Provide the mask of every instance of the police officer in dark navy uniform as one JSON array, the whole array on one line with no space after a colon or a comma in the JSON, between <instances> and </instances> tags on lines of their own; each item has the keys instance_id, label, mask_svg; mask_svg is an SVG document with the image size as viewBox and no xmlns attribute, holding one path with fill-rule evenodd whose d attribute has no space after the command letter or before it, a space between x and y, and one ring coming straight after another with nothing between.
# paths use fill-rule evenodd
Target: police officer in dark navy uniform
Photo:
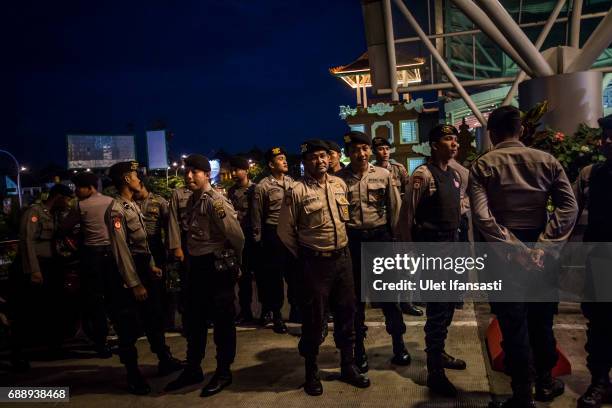
<instances>
[{"instance_id":1,"label":"police officer in dark navy uniform","mask_svg":"<svg viewBox=\"0 0 612 408\"><path fill-rule=\"evenodd\" d=\"M457 141L458 132L452 125L438 125L429 132L429 141L432 152L432 159L430 163L419 167L413 173L402 207L400 218L401 240L409 242L456 242L458 238L458 229L460 221L460 191L461 185L460 176L447 164L457 153L459 145ZM445 342L455 309L455 303L447 302L429 302L427 306L426 313L425 338L428 370L427 385L431 390L443 396L456 397L457 391L445 374L444 368L464 370L466 366L464 361L453 357L445 352Z\"/></svg>"},{"instance_id":2,"label":"police officer in dark navy uniform","mask_svg":"<svg viewBox=\"0 0 612 408\"><path fill-rule=\"evenodd\" d=\"M253 322L253 316L251 307L253 296L253 280L255 269L257 252L252 233L250 213L250 206L252 201L255 185L249 178L248 171L250 167L249 161L241 157L231 157L230 162L232 177L235 183L228 191L228 197L235 209L242 229L245 236L245 245L242 258L242 274L238 282L240 311L236 319L237 323L247 324Z\"/></svg>"},{"instance_id":3,"label":"police officer in dark navy uniform","mask_svg":"<svg viewBox=\"0 0 612 408\"><path fill-rule=\"evenodd\" d=\"M574 190L578 203L580 213L584 209L588 209L588 222L584 237L584 242L612 242L612 218L610 212L612 205L612 114L598 121L602 130L601 152L607 160L585 167L581 172L574 186ZM587 366L591 374L591 384L578 401L578 408L599 408L603 403L612 403L612 386L609 375L612 367L612 303L606 302L583 302L582 307L584 315L588 320L587 341L585 348L588 354L587 359ZM608 255L607 263L611 262Z\"/></svg>"},{"instance_id":4,"label":"police officer in dark navy uniform","mask_svg":"<svg viewBox=\"0 0 612 408\"><path fill-rule=\"evenodd\" d=\"M165 342L162 308L158 285L154 281L161 279L162 271L156 266L148 245L145 222L141 212L132 197L140 190L141 182L137 175L137 162L119 162L110 167L109 174L118 193L106 211L106 222L110 235L112 249L119 273L111 277L110 292L111 314L119 340L119 356L127 371L128 386L131 393L139 395L148 394L151 389L138 368L138 354L135 344L141 333L141 323L147 336L152 351L159 358L158 371L161 376L182 369L182 363L172 356Z\"/></svg>"},{"instance_id":5,"label":"police officer in dark navy uniform","mask_svg":"<svg viewBox=\"0 0 612 408\"><path fill-rule=\"evenodd\" d=\"M369 387L370 381L365 374L360 373L354 362L354 332L355 298L351 260L345 223L350 219L347 198L347 187L343 180L327 173L329 161L329 147L324 141L316 139L307 141L300 147L306 175L286 191L281 208L278 225L278 234L281 241L299 262L301 267L298 276L300 291L300 307L303 312L302 335L299 344L299 352L305 359L305 378L304 391L310 395L321 395L323 390L318 371L317 358L323 338L323 326L327 319L327 312L331 311L334 316L334 339L341 355L341 380L360 388Z\"/></svg>"},{"instance_id":6,"label":"police officer in dark navy uniform","mask_svg":"<svg viewBox=\"0 0 612 408\"><path fill-rule=\"evenodd\" d=\"M543 151L527 147L519 141L522 131L520 111L513 106L503 106L493 111L489 117L488 126L494 149L479 157L472 165L469 178L469 195L475 230L483 241L502 244L512 249L503 254L514 268L530 273L541 274L548 244L561 244L570 236L576 219L578 208L571 186L563 168L555 157ZM498 319L503 338L502 347L505 354L504 362L506 370L511 377L512 397L501 404L504 408L535 407L534 399L541 401L551 401L564 392L564 383L559 379L552 377L552 370L557 362L556 342L553 330L554 316L557 311L557 302L491 302L491 309ZM531 354L535 371L535 396L532 389ZM552 212L547 211L549 197L554 207Z\"/></svg>"}]
</instances>

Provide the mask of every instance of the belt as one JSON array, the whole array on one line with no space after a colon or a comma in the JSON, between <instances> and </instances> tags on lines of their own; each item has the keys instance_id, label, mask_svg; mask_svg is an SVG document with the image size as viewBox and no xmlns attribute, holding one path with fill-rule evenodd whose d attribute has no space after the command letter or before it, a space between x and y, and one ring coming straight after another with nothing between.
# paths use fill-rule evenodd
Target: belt
<instances>
[{"instance_id":1,"label":"belt","mask_svg":"<svg viewBox=\"0 0 612 408\"><path fill-rule=\"evenodd\" d=\"M368 239L372 237L378 236L382 234L389 234L389 229L387 225L380 225L382 226L371 228L365 229L347 228L348 235L358 235L362 239Z\"/></svg>"},{"instance_id":2,"label":"belt","mask_svg":"<svg viewBox=\"0 0 612 408\"><path fill-rule=\"evenodd\" d=\"M346 254L348 251L348 247L346 246L340 249L325 251L314 250L307 247L301 246L298 251L303 255L313 257L328 258L332 258L340 256Z\"/></svg>"}]
</instances>

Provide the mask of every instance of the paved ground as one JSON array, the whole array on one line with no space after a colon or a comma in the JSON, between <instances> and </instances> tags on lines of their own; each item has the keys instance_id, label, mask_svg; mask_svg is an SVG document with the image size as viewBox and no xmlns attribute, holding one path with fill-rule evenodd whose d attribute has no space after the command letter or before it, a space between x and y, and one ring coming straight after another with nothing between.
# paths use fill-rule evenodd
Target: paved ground
<instances>
[{"instance_id":1,"label":"paved ground","mask_svg":"<svg viewBox=\"0 0 612 408\"><path fill-rule=\"evenodd\" d=\"M381 313L377 310L368 310L369 336L367 340L371 369L369 375L373 385L369 389L359 390L337 381L339 356L329 335L323 346L320 358L325 395L316 398L306 396L300 388L303 381L303 362L297 352L299 326L291 326L291 335L276 335L270 329L240 328L238 336L238 356L234 367L234 384L222 393L205 400L199 397L199 387L195 386L173 394L166 394L161 390L176 374L163 378L155 377L156 363L154 356L148 351L146 341L139 342L143 372L149 379L154 392L148 397L136 397L125 393L124 372L116 357L109 360L71 358L59 361L34 361L32 370L26 374L18 375L0 372L0 385L20 385L71 386L71 407L142 407L199 406L222 407L247 406L270 407L310 407L314 405L330 407L485 407L492 397L509 393L507 378L502 374L491 370L483 340L490 317L486 305L466 305L465 310L458 312L450 330L447 352L468 361L468 369L463 372L449 372L449 376L461 391L457 400L433 398L424 386L426 376L423 331L424 318L405 317L408 327L406 341L414 362L408 367L393 367L389 361L391 350L390 337L386 334ZM551 407L573 407L577 396L587 387L589 378L584 365L584 323L576 305L564 305L557 319L556 334L561 347L571 360L574 372L564 379L567 385L567 394L554 402ZM185 356L185 340L177 335L169 335L168 343L179 358ZM214 366L214 349L210 348L203 365L207 381ZM81 357L86 354L76 346L71 351ZM13 404L21 408L28 404Z\"/></svg>"}]
</instances>

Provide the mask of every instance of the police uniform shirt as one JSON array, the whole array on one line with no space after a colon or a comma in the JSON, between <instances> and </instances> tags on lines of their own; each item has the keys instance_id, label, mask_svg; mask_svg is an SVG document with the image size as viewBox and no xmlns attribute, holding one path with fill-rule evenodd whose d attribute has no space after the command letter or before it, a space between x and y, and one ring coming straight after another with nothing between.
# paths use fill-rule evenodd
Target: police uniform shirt
<instances>
[{"instance_id":1,"label":"police uniform shirt","mask_svg":"<svg viewBox=\"0 0 612 408\"><path fill-rule=\"evenodd\" d=\"M52 243L55 233L56 224L53 216L48 208L43 203L37 203L29 207L22 216L20 224L20 244L23 261L23 270L25 274L32 274L41 272L38 258L51 258L53 254L52 249Z\"/></svg>"},{"instance_id":2,"label":"police uniform shirt","mask_svg":"<svg viewBox=\"0 0 612 408\"><path fill-rule=\"evenodd\" d=\"M452 158L448 163L448 166L455 171L459 176L461 180L460 194L461 204L461 215L463 215L469 211L469 198L467 192L468 183L469 177L469 170Z\"/></svg>"},{"instance_id":3,"label":"police uniform shirt","mask_svg":"<svg viewBox=\"0 0 612 408\"><path fill-rule=\"evenodd\" d=\"M519 141L512 140L497 144L494 149L483 155L474 162L471 168L468 189L474 223L485 240L489 242L503 242L523 247L523 244L508 230L513 229L539 229L543 231L538 238L538 242L563 242L569 237L576 219L578 208L571 186L563 168L556 158L548 153L539 150L526 147ZM551 215L546 211L549 195L555 208Z\"/></svg>"},{"instance_id":4,"label":"police uniform shirt","mask_svg":"<svg viewBox=\"0 0 612 408\"><path fill-rule=\"evenodd\" d=\"M168 248L171 250L181 248L181 234L188 230L188 223L185 216L187 203L193 192L184 186L173 190L169 204L168 235Z\"/></svg>"},{"instance_id":5,"label":"police uniform shirt","mask_svg":"<svg viewBox=\"0 0 612 408\"><path fill-rule=\"evenodd\" d=\"M413 242L412 231L415 222L417 209L422 200L427 197L431 197L436 193L437 189L435 180L431 172L426 165L421 165L415 170L410 178L408 188L403 200L400 213L399 228L399 234L403 242ZM461 179L459 174L449 166L449 168L455 175L453 182L455 187L460 190L461 188Z\"/></svg>"},{"instance_id":6,"label":"police uniform shirt","mask_svg":"<svg viewBox=\"0 0 612 408\"><path fill-rule=\"evenodd\" d=\"M362 176L354 173L350 165L341 170L336 175L344 180L348 189L348 199L350 206L350 219L347 224L348 228L361 229L372 229L388 224L391 232L395 236L401 203L399 191L395 186L391 173L383 168L369 164L366 173Z\"/></svg>"},{"instance_id":7,"label":"police uniform shirt","mask_svg":"<svg viewBox=\"0 0 612 408\"><path fill-rule=\"evenodd\" d=\"M610 189L612 186L612 163L608 162L587 165L581 171L573 186L573 190L578 204L579 209L578 216L581 219L576 223L587 226L583 239L586 241L592 241L599 242L603 240L608 240L612 232L609 214L610 203L612 202L612 193Z\"/></svg>"},{"instance_id":8,"label":"police uniform shirt","mask_svg":"<svg viewBox=\"0 0 612 408\"><path fill-rule=\"evenodd\" d=\"M406 187L409 182L409 176L407 171L405 167L401 164L390 158L388 165L384 166L381 164L376 164L376 166L383 168L387 170L391 173L394 185L399 191L401 196L405 195Z\"/></svg>"},{"instance_id":9,"label":"police uniform shirt","mask_svg":"<svg viewBox=\"0 0 612 408\"><path fill-rule=\"evenodd\" d=\"M113 200L113 198L97 192L86 199L78 202L75 210L78 216L78 222L80 222L82 232L84 239L84 245L89 246L103 246L110 245L110 240L109 231L106 225L105 218L106 211Z\"/></svg>"},{"instance_id":10,"label":"police uniform shirt","mask_svg":"<svg viewBox=\"0 0 612 408\"><path fill-rule=\"evenodd\" d=\"M345 224L350 219L347 196L348 190L344 181L336 176L326 175L324 180L321 184L308 175L293 184L293 187L287 190L281 208L277 230L280 239L293 255L297 257L299 245L318 251L330 251L344 248L348 243Z\"/></svg>"},{"instance_id":11,"label":"police uniform shirt","mask_svg":"<svg viewBox=\"0 0 612 408\"><path fill-rule=\"evenodd\" d=\"M126 286L131 288L141 284L132 255L141 254L150 254L147 238L146 228L143 216L139 208L135 202L126 199L120 196L116 196L108 208L106 215L106 223L108 227L111 240L111 247L121 275ZM154 266L153 258L151 257L151 266Z\"/></svg>"},{"instance_id":12,"label":"police uniform shirt","mask_svg":"<svg viewBox=\"0 0 612 408\"><path fill-rule=\"evenodd\" d=\"M167 200L158 194L150 193L146 199L136 201L142 213L145 224L147 235L150 238L161 238L162 231L166 230L169 218L169 204Z\"/></svg>"},{"instance_id":13,"label":"police uniform shirt","mask_svg":"<svg viewBox=\"0 0 612 408\"><path fill-rule=\"evenodd\" d=\"M187 204L187 218L188 222L187 245L189 256L200 256L209 254L219 250L225 249L228 242L240 259L244 243L244 235L238 221L236 213L230 201L210 186L200 194L193 194Z\"/></svg>"},{"instance_id":14,"label":"police uniform shirt","mask_svg":"<svg viewBox=\"0 0 612 408\"><path fill-rule=\"evenodd\" d=\"M241 186L235 185L230 188L228 192L228 197L232 203L243 231L248 231L250 227L250 216L249 209L252 199L254 191L256 185L250 179L245 187Z\"/></svg>"},{"instance_id":15,"label":"police uniform shirt","mask_svg":"<svg viewBox=\"0 0 612 408\"><path fill-rule=\"evenodd\" d=\"M291 187L294 181L290 176L283 175L283 179L279 181L271 175L259 181L254 190L251 215L251 222L254 238L257 243L261 240L261 234L264 224L273 225L277 225L282 201L286 190Z\"/></svg>"}]
</instances>

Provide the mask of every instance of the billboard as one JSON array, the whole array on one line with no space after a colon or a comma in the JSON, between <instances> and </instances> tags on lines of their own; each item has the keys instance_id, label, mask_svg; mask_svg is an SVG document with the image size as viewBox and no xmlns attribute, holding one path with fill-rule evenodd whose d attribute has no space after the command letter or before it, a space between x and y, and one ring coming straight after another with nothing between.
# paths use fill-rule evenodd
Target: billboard
<instances>
[{"instance_id":1,"label":"billboard","mask_svg":"<svg viewBox=\"0 0 612 408\"><path fill-rule=\"evenodd\" d=\"M136 160L134 135L104 135L80 134L78 135L67 135L67 160L69 169L100 168L106 168L118 162Z\"/></svg>"},{"instance_id":2,"label":"billboard","mask_svg":"<svg viewBox=\"0 0 612 408\"><path fill-rule=\"evenodd\" d=\"M147 147L148 167L150 169L166 169L168 165L166 138L166 130L154 130L152 131L147 131L146 134Z\"/></svg>"}]
</instances>

